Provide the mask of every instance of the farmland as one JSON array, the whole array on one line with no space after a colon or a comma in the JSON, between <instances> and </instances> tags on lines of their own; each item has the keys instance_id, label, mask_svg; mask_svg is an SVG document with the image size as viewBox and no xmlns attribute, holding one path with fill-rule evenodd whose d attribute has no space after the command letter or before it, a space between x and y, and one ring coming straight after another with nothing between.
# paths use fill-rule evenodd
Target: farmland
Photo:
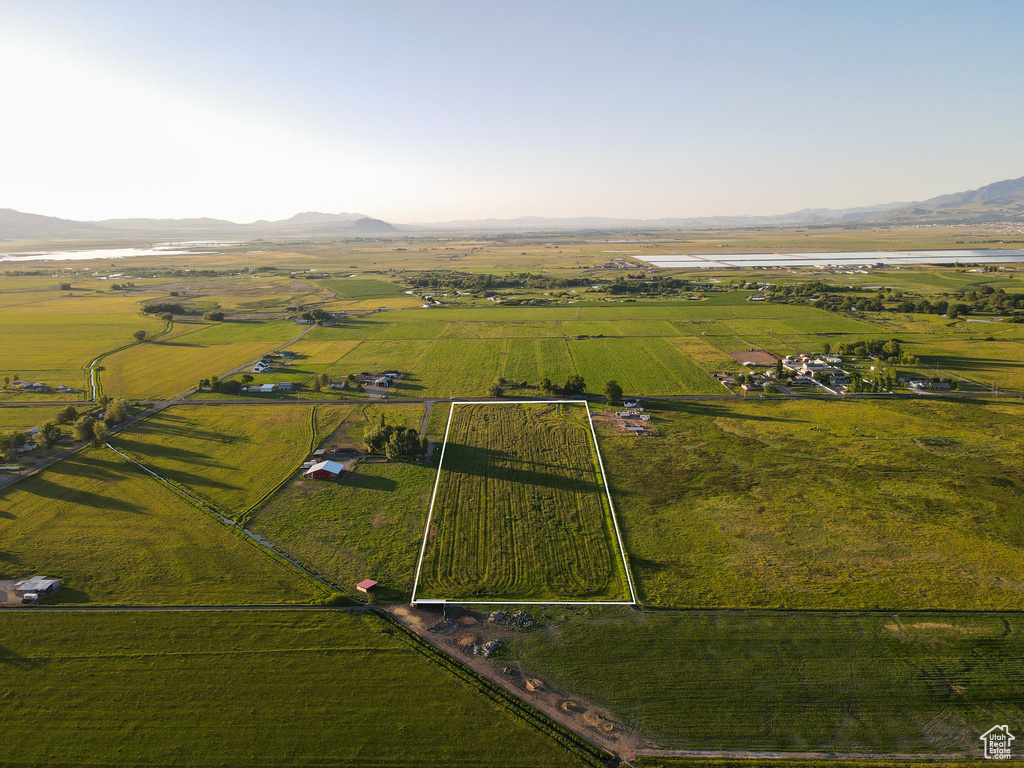
<instances>
[{"instance_id":1,"label":"farmland","mask_svg":"<svg viewBox=\"0 0 1024 768\"><path fill-rule=\"evenodd\" d=\"M381 585L374 597L375 602L407 602L411 593L415 568L436 470L431 466L403 463L362 463L355 472L347 472L336 482L326 483L300 479L284 488L256 512L250 523L252 530L273 542L278 549L318 573L349 596L358 597L353 585L370 577Z\"/></svg>"},{"instance_id":2,"label":"farmland","mask_svg":"<svg viewBox=\"0 0 1024 768\"><path fill-rule=\"evenodd\" d=\"M632 282L673 275L693 282L683 294L633 298L591 288L624 273L592 267L610 259L608 242L569 235L471 239L416 237L246 245L217 254L161 258L124 290L103 281L115 266L98 262L64 270L73 290L57 291L57 274L0 275L0 322L4 375L85 388L88 362L99 356L100 395L166 400L282 346L295 354L255 380L304 384L289 397L205 392L164 408L110 437L110 443L249 530L338 589L346 600L387 608L433 639L454 622L449 670L464 662L509 681L517 674L537 676L558 704L577 702L608 714L621 756L644 748L977 754L977 736L994 722L1019 723L1024 591L1021 398L893 396L829 398L733 397L710 374L748 371L727 352L820 352L826 344L894 338L921 363L895 366L908 375L963 377L967 393L1023 388L1024 322L893 311L825 311L808 303L752 302L757 283L889 287L916 299L990 287L1016 292L1021 272L926 267L824 275L788 270L637 271ZM15 607L1 612L10 740L0 751L2 764L255 765L575 765L570 754L407 645L387 622L363 607L327 608L328 590L106 448L92 447L0 492L0 577L58 576L65 589L42 600L67 606L239 606L245 610L185 613L48 613ZM581 601L587 606L518 606L539 623L534 632L487 620L491 605L465 624L459 608L404 607L412 593L449 413L448 402L433 402L425 430L436 451L417 461L364 459L332 481L304 479L296 470L314 446L361 446L364 427L384 414L390 424L421 428L426 399L481 397L502 378L505 403L455 406L416 598L521 602ZM505 289L492 297L452 291L428 310L408 288L419 269L503 273L516 268L583 280L572 293ZM599 605L631 598L583 407L512 404L513 398L538 398L544 377L559 385L572 375L584 376L638 606ZM652 235L625 248L639 254L770 250L778 232L746 230ZM938 229L800 231L801 248L901 240L929 247L982 234ZM654 435L627 436L600 395L610 378L643 401ZM356 389L312 391L312 378L391 370L403 375L383 403ZM53 405L0 408L0 433L40 425L56 416ZM140 314L141 303L182 303L172 322ZM11 403L58 398L7 387L0 397ZM315 308L339 314L310 327L292 321ZM843 356L855 376L880 362ZM493 635L503 642L490 661L477 645ZM648 754L636 766L669 765L674 758ZM306 611L255 611L269 604L303 605ZM368 577L379 583L368 595L354 586ZM520 699L541 700L520 685Z\"/></svg>"},{"instance_id":3,"label":"farmland","mask_svg":"<svg viewBox=\"0 0 1024 768\"><path fill-rule=\"evenodd\" d=\"M514 405L459 405L454 407L416 598L520 600L630 600L630 596L607 503L604 497L585 409L577 405L518 404Z\"/></svg>"},{"instance_id":4,"label":"farmland","mask_svg":"<svg viewBox=\"0 0 1024 768\"><path fill-rule=\"evenodd\" d=\"M288 322L243 324L225 323L202 327L194 331L168 339L134 345L104 358L101 376L104 391L107 395L140 398L169 398L196 387L199 379L222 374L232 368L240 366L279 346L301 333L301 328Z\"/></svg>"},{"instance_id":5,"label":"farmland","mask_svg":"<svg viewBox=\"0 0 1024 768\"><path fill-rule=\"evenodd\" d=\"M641 601L652 606L685 607L885 608L1019 609L1024 591L1020 494L1024 476L1015 458L1024 447L1020 402L774 401L660 404L653 413L658 437L641 439L600 431L603 454Z\"/></svg>"},{"instance_id":6,"label":"farmland","mask_svg":"<svg viewBox=\"0 0 1024 768\"><path fill-rule=\"evenodd\" d=\"M66 602L114 605L300 603L317 598L325 591L300 576L299 572L268 556L265 552L106 448L90 448L0 494L0 538L3 542L0 572L3 578L16 578L39 573L60 577L66 586L55 599Z\"/></svg>"},{"instance_id":7,"label":"farmland","mask_svg":"<svg viewBox=\"0 0 1024 768\"><path fill-rule=\"evenodd\" d=\"M21 735L0 744L0 762L9 765L156 765L233 766L500 765L516 768L582 765L571 753L400 641L391 627L375 616L336 612L51 614L3 616L4 640L0 655L5 672L4 712L9 727ZM37 727L40 712L47 712L48 728Z\"/></svg>"},{"instance_id":8,"label":"farmland","mask_svg":"<svg viewBox=\"0 0 1024 768\"><path fill-rule=\"evenodd\" d=\"M1020 722L1024 715L1018 683L1024 673L1024 621L1019 614L952 613L794 613L761 611L613 612L608 609L590 618L551 609L544 618L548 631L523 634L514 641L510 655L527 674L537 675L569 696L604 708L651 747L697 749L976 754L977 736L995 722Z\"/></svg>"},{"instance_id":9,"label":"farmland","mask_svg":"<svg viewBox=\"0 0 1024 768\"><path fill-rule=\"evenodd\" d=\"M194 405L182 405L167 409L115 437L114 445L232 519L239 519L293 473L313 448L349 414L352 406L295 406L272 408L250 405L205 407Z\"/></svg>"},{"instance_id":10,"label":"farmland","mask_svg":"<svg viewBox=\"0 0 1024 768\"><path fill-rule=\"evenodd\" d=\"M114 348L132 343L132 332L142 329L152 335L164 330L164 323L157 318L140 317L137 305L123 297L89 293L60 296L52 289L34 294L33 301L0 308L0 338L18 340L17 344L4 344L4 375L22 377L26 380L47 382L54 386L64 384L82 391L88 384L88 364L95 357Z\"/></svg>"}]
</instances>

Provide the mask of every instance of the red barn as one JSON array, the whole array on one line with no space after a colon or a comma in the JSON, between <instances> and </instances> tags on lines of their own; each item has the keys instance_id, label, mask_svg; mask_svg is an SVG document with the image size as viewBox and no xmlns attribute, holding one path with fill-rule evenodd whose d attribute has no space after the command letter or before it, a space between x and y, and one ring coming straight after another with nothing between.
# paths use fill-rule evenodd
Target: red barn
<instances>
[{"instance_id":1,"label":"red barn","mask_svg":"<svg viewBox=\"0 0 1024 768\"><path fill-rule=\"evenodd\" d=\"M335 479L343 470L343 466L339 463L332 461L323 461L313 465L304 473L304 477L316 479Z\"/></svg>"}]
</instances>

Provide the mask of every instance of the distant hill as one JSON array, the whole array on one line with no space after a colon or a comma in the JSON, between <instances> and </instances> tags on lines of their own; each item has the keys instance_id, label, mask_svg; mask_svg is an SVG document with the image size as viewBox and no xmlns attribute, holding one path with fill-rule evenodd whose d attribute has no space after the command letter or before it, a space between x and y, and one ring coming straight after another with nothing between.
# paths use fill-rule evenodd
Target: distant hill
<instances>
[{"instance_id":1,"label":"distant hill","mask_svg":"<svg viewBox=\"0 0 1024 768\"><path fill-rule=\"evenodd\" d=\"M352 232L367 233L391 233L399 231L394 226L387 222L379 219L368 217L363 217L352 223L351 228Z\"/></svg>"},{"instance_id":2,"label":"distant hill","mask_svg":"<svg viewBox=\"0 0 1024 768\"><path fill-rule=\"evenodd\" d=\"M399 231L388 222L358 213L338 213L303 212L284 220L240 223L206 217L181 219L126 218L97 221L78 221L21 212L11 209L0 209L0 239L11 239L93 237L107 238L170 237L185 239L190 236L248 237L261 235L368 234L390 233Z\"/></svg>"},{"instance_id":3,"label":"distant hill","mask_svg":"<svg viewBox=\"0 0 1024 768\"><path fill-rule=\"evenodd\" d=\"M842 209L806 209L791 213L767 216L721 216L680 218L634 219L599 217L553 218L535 217L522 217L514 219L459 220L426 224L416 224L416 228L438 230L480 230L503 231L638 228L662 229L667 228L724 228L774 226L803 226L833 223L854 223L868 220L880 214L906 206L908 203L899 202L871 206Z\"/></svg>"},{"instance_id":4,"label":"distant hill","mask_svg":"<svg viewBox=\"0 0 1024 768\"><path fill-rule=\"evenodd\" d=\"M939 196L922 202L901 202L843 209L805 209L791 213L767 216L722 216L679 218L637 219L604 217L484 219L397 225L359 213L302 212L283 220L241 223L209 218L171 219L127 218L98 221L78 221L21 212L11 209L0 209L0 239L25 239L49 237L162 238L186 239L190 236L248 237L282 235L384 235L401 232L432 231L563 231L637 229L684 229L847 225L852 224L975 223L1024 219L1024 181L1024 177L990 184L975 190Z\"/></svg>"},{"instance_id":5,"label":"distant hill","mask_svg":"<svg viewBox=\"0 0 1024 768\"><path fill-rule=\"evenodd\" d=\"M1024 219L1024 177L994 183L969 191L943 195L921 202L908 205L886 213L880 220L895 223L949 222L973 222L1019 220Z\"/></svg>"},{"instance_id":6,"label":"distant hill","mask_svg":"<svg viewBox=\"0 0 1024 768\"><path fill-rule=\"evenodd\" d=\"M44 236L77 236L101 233L104 228L94 223L82 222L35 214L25 213L11 209L0 209L0 237L13 238L28 238Z\"/></svg>"}]
</instances>

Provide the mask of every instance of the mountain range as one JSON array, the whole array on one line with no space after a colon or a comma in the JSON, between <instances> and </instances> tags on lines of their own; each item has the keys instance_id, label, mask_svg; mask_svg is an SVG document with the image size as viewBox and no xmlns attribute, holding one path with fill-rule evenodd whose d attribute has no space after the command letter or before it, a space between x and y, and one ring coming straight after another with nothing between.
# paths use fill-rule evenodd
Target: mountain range
<instances>
[{"instance_id":1,"label":"mountain range","mask_svg":"<svg viewBox=\"0 0 1024 768\"><path fill-rule=\"evenodd\" d=\"M405 232L446 231L569 231L576 230L770 227L863 224L978 223L1024 220L1024 177L990 184L975 190L943 195L920 202L900 202L845 209L808 209L786 214L767 216L721 216L686 218L633 219L603 217L486 219L413 224L394 224L359 213L338 213L302 212L284 220L241 223L212 218L160 219L138 218L79 221L21 212L11 209L0 209L0 239L18 239L42 237L72 238L163 237L228 237L330 235L384 235Z\"/></svg>"}]
</instances>

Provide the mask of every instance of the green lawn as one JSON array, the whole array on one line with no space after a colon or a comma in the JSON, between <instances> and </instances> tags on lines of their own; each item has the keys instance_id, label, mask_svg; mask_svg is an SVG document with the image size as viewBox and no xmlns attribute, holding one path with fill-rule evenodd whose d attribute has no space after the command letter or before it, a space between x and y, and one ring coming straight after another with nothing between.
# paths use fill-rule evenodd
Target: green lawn
<instances>
[{"instance_id":1,"label":"green lawn","mask_svg":"<svg viewBox=\"0 0 1024 768\"><path fill-rule=\"evenodd\" d=\"M115 436L111 443L232 519L240 519L279 484L293 474L323 437L331 433L350 412L354 406L302 405L255 405L185 405L169 408Z\"/></svg>"},{"instance_id":2,"label":"green lawn","mask_svg":"<svg viewBox=\"0 0 1024 768\"><path fill-rule=\"evenodd\" d=\"M598 467L586 410L580 405L506 404L456 405L447 439L417 595L417 599L484 600L572 600L627 601L631 599Z\"/></svg>"},{"instance_id":3,"label":"green lawn","mask_svg":"<svg viewBox=\"0 0 1024 768\"><path fill-rule=\"evenodd\" d=\"M3 639L0 660L4 673L3 713L9 736L0 742L0 762L12 766L239 766L349 766L363 768L420 765L470 766L497 765L525 768L583 765L566 750L399 640L394 629L375 616L336 612L45 614L5 611L1 619Z\"/></svg>"},{"instance_id":4,"label":"green lawn","mask_svg":"<svg viewBox=\"0 0 1024 768\"><path fill-rule=\"evenodd\" d=\"M276 560L241 535L190 504L157 481L107 448L90 448L0 493L0 577L13 578L42 574L60 578L66 586L53 600L65 602L142 605L304 603L327 593L300 575L295 569Z\"/></svg>"},{"instance_id":5,"label":"green lawn","mask_svg":"<svg viewBox=\"0 0 1024 768\"><path fill-rule=\"evenodd\" d=\"M650 747L666 749L934 753L980 755L978 735L997 723L1020 723L1024 717L1020 681L1024 676L1024 618L1018 614L922 613L808 613L711 611L634 613L605 611L605 618L552 617L547 630L516 636L507 657L518 662L525 674L535 674L564 691L565 695L610 710L613 717L640 734Z\"/></svg>"},{"instance_id":6,"label":"green lawn","mask_svg":"<svg viewBox=\"0 0 1024 768\"><path fill-rule=\"evenodd\" d=\"M849 608L1020 609L1024 604L1024 514L1020 501L1024 472L1017 458L1024 449L1024 407L1020 403L899 400L795 401L753 400L746 402L657 404L652 422L659 434L648 439L616 434L602 424L599 430L603 455L641 602L654 606Z\"/></svg>"}]
</instances>

